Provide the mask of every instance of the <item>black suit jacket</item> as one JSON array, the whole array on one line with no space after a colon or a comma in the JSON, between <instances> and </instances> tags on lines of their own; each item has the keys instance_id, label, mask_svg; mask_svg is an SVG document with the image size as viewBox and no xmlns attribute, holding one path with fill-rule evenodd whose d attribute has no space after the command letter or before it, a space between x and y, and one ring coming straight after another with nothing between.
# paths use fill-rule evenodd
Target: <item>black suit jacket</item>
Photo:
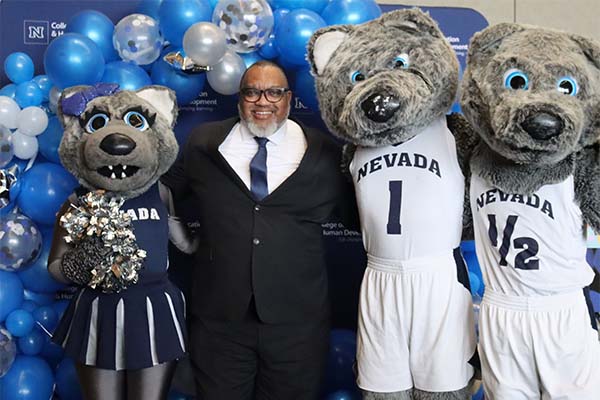
<instances>
[{"instance_id":1,"label":"black suit jacket","mask_svg":"<svg viewBox=\"0 0 600 400\"><path fill-rule=\"evenodd\" d=\"M340 149L331 139L321 132L302 126L307 140L307 149L296 171L276 189L261 201L256 201L247 187L225 160L218 148L239 119L233 119L205 124L195 128L190 135L180 158L161 180L170 187L176 201L191 193L200 221L203 244L195 254L190 311L195 316L227 321L239 321L245 317L253 296L259 318L265 323L296 323L326 318L329 314L328 289L321 224L327 221L336 207L342 205L354 209L354 193L350 182L346 181L340 171Z\"/></svg>"}]
</instances>

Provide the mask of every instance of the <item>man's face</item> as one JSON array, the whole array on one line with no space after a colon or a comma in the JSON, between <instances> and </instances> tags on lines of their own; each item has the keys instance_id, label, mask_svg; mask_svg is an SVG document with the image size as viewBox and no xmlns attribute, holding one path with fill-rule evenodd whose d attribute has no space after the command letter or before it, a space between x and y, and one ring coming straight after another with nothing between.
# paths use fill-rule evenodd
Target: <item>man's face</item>
<instances>
[{"instance_id":1,"label":"man's face","mask_svg":"<svg viewBox=\"0 0 600 400\"><path fill-rule=\"evenodd\" d=\"M291 92L287 91L283 95L280 100L274 103L268 101L263 93L255 103L247 102L240 93L239 107L240 117L246 124L253 135L265 137L269 136L282 126L289 114L291 98ZM262 90L273 88L288 88L288 83L284 74L276 68L268 66L251 68L247 73L241 88L250 88Z\"/></svg>"}]
</instances>

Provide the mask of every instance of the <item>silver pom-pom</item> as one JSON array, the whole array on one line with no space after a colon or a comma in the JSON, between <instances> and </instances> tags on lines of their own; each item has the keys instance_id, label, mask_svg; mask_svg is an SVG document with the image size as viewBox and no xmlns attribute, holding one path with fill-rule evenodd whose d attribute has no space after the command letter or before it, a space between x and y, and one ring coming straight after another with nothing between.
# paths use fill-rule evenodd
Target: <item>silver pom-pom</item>
<instances>
[{"instance_id":1,"label":"silver pom-pom","mask_svg":"<svg viewBox=\"0 0 600 400\"><path fill-rule=\"evenodd\" d=\"M121 197L109 194L102 190L98 190L79 197L79 204L75 205L71 204L70 208L60 219L60 225L69 233L64 238L66 242L75 244L82 241L86 236L95 236L101 239L103 246L111 250L108 256L91 270L92 279L86 284L93 289L97 288L106 293L119 292L138 282L138 271L142 268L146 252L138 247L130 216L120 208L126 201Z\"/></svg>"}]
</instances>

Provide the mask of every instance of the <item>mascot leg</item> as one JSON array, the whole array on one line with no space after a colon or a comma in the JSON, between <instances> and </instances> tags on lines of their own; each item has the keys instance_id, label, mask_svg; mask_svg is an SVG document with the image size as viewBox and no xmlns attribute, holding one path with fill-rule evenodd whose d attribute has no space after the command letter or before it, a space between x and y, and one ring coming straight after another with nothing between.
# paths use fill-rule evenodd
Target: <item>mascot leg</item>
<instances>
[{"instance_id":1,"label":"mascot leg","mask_svg":"<svg viewBox=\"0 0 600 400\"><path fill-rule=\"evenodd\" d=\"M177 361L170 361L153 367L136 370L127 370L127 400L161 400L167 398L171 382L177 365Z\"/></svg>"},{"instance_id":2,"label":"mascot leg","mask_svg":"<svg viewBox=\"0 0 600 400\"><path fill-rule=\"evenodd\" d=\"M469 386L468 386L459 390L450 392L428 392L415 389L413 395L413 400L467 400L471 399L471 390Z\"/></svg>"},{"instance_id":3,"label":"mascot leg","mask_svg":"<svg viewBox=\"0 0 600 400\"><path fill-rule=\"evenodd\" d=\"M381 393L373 392L362 390L362 399L365 400L411 400L413 399L412 395L413 389L391 393Z\"/></svg>"},{"instance_id":4,"label":"mascot leg","mask_svg":"<svg viewBox=\"0 0 600 400\"><path fill-rule=\"evenodd\" d=\"M125 371L117 371L97 368L76 363L76 369L82 391L83 398L87 400L126 400L126 394Z\"/></svg>"}]
</instances>

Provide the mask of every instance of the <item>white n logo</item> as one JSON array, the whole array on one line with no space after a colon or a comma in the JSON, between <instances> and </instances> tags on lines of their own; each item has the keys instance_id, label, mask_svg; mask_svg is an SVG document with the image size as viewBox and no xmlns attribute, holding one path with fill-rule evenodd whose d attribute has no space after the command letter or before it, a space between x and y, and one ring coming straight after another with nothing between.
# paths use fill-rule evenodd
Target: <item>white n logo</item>
<instances>
[{"instance_id":1,"label":"white n logo","mask_svg":"<svg viewBox=\"0 0 600 400\"><path fill-rule=\"evenodd\" d=\"M28 29L29 29L28 38L31 39L43 39L45 38L44 31L45 26L29 26Z\"/></svg>"}]
</instances>

